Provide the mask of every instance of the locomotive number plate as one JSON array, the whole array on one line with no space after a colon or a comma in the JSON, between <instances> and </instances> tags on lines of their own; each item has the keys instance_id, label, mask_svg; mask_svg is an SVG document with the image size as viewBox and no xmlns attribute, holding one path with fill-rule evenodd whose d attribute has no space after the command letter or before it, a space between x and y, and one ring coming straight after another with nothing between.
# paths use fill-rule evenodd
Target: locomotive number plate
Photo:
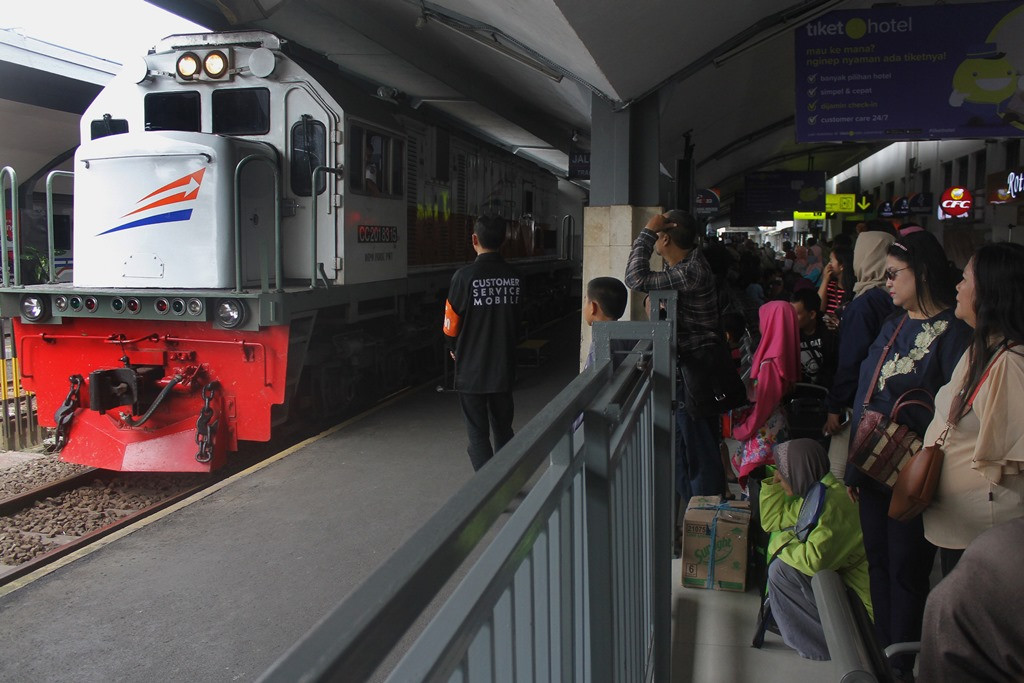
<instances>
[{"instance_id":1,"label":"locomotive number plate","mask_svg":"<svg viewBox=\"0 0 1024 683\"><path fill-rule=\"evenodd\" d=\"M396 243L398 240L398 226L359 225L358 230L357 239L358 243Z\"/></svg>"}]
</instances>

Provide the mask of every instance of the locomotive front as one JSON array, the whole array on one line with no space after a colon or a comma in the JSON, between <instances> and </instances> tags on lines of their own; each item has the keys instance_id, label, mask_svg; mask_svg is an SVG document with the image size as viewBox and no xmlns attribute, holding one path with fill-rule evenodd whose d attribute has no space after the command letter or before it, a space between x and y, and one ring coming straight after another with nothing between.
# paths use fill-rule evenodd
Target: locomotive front
<instances>
[{"instance_id":1,"label":"locomotive front","mask_svg":"<svg viewBox=\"0 0 1024 683\"><path fill-rule=\"evenodd\" d=\"M271 406L285 402L289 328L278 309L275 324L264 324L266 300L246 289L258 284L266 294L271 276L280 290L280 257L272 250L280 235L279 149L270 126L272 90L267 80L278 59L270 34L221 34L212 45L204 35L173 37L146 57L145 66L125 70L97 98L82 118L82 142L75 156L74 284L3 288L3 308L8 316L17 305L22 315L13 322L25 389L36 393L40 423L57 429L57 445L66 461L110 469L141 471L208 471L221 465L240 440L268 440L271 432Z\"/></svg>"}]
</instances>

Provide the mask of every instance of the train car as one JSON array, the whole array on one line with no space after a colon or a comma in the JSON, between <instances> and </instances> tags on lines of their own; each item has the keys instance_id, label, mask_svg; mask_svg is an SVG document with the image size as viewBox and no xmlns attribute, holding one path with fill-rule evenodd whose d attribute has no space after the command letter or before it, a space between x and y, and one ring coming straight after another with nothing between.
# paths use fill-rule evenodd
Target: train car
<instances>
[{"instance_id":1,"label":"train car","mask_svg":"<svg viewBox=\"0 0 1024 683\"><path fill-rule=\"evenodd\" d=\"M242 441L265 441L291 413L335 415L435 373L441 358L440 325L444 298L452 271L473 257L470 238L473 216L493 212L510 220L504 254L524 272L528 322L536 323L568 310L574 264L567 260L557 212L557 181L547 170L377 96L266 31L171 35L109 83L84 114L74 169L73 282L26 286L4 274L0 310L13 319L24 387L36 394L40 423L56 428L56 446L66 461L116 470L141 471L208 471L219 467Z\"/></svg>"}]
</instances>

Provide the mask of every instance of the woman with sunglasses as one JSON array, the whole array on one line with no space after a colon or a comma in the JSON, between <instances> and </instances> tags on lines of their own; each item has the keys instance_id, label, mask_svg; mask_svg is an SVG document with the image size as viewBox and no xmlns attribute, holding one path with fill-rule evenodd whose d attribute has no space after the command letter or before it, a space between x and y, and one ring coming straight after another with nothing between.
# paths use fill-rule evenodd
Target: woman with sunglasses
<instances>
[{"instance_id":1,"label":"woman with sunglasses","mask_svg":"<svg viewBox=\"0 0 1024 683\"><path fill-rule=\"evenodd\" d=\"M851 425L856 430L865 407L888 416L902 396L913 390L906 399L923 399L929 403L940 387L946 384L970 340L971 329L954 315L958 273L949 263L939 241L930 233L921 231L901 238L888 248L885 272L886 286L897 311L884 324L861 365ZM891 491L850 464L844 477L852 499L859 500L860 516L868 562L876 632L883 648L893 643L919 640L924 607L929 588L929 576L937 550L925 538L921 518L902 523L888 517ZM911 405L900 410L893 421L906 426L923 436L934 412L919 405ZM912 680L913 656L896 657L893 663L900 680ZM863 405L871 388L869 405Z\"/></svg>"},{"instance_id":2,"label":"woman with sunglasses","mask_svg":"<svg viewBox=\"0 0 1024 683\"><path fill-rule=\"evenodd\" d=\"M948 575L969 543L989 527L1024 515L1024 420L1020 420L1020 408L1024 401L1024 245L1001 243L981 246L969 262L957 290L956 316L974 329L972 344L955 368L951 381L937 394L935 415L925 435L924 444L933 444L945 428L954 399L959 401L959 410L953 413L955 428L949 430L942 446L944 457L942 471L935 497L922 518L927 539L939 548L943 574Z\"/></svg>"}]
</instances>

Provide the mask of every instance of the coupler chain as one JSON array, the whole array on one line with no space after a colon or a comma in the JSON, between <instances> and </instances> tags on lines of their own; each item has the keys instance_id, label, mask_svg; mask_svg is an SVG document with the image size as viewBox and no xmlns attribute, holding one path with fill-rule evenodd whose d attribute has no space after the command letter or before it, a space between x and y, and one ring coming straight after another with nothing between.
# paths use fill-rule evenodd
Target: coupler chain
<instances>
[{"instance_id":1,"label":"coupler chain","mask_svg":"<svg viewBox=\"0 0 1024 683\"><path fill-rule=\"evenodd\" d=\"M203 404L196 425L196 433L195 440L199 448L195 458L199 463L206 463L212 460L214 452L214 434L220 421L211 421L214 414L211 404L215 394L215 388L218 382L210 382L204 386L202 390Z\"/></svg>"},{"instance_id":2,"label":"coupler chain","mask_svg":"<svg viewBox=\"0 0 1024 683\"><path fill-rule=\"evenodd\" d=\"M75 414L80 402L80 390L84 380L82 375L75 374L69 378L70 386L69 392L61 405L56 412L54 417L56 425L54 445L50 453L59 453L67 444L68 436Z\"/></svg>"}]
</instances>

